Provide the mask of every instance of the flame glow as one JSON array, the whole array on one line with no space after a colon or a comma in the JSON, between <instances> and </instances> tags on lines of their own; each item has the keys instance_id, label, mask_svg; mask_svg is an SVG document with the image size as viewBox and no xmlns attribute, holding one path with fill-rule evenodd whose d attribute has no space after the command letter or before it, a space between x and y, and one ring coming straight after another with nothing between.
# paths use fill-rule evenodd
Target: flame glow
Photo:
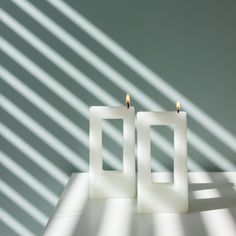
<instances>
[{"instance_id":1,"label":"flame glow","mask_svg":"<svg viewBox=\"0 0 236 236\"><path fill-rule=\"evenodd\" d=\"M129 94L127 94L125 98L125 104L129 106L131 101L131 98Z\"/></svg>"},{"instance_id":2,"label":"flame glow","mask_svg":"<svg viewBox=\"0 0 236 236\"><path fill-rule=\"evenodd\" d=\"M180 110L181 106L181 105L177 100L176 106L176 110Z\"/></svg>"}]
</instances>

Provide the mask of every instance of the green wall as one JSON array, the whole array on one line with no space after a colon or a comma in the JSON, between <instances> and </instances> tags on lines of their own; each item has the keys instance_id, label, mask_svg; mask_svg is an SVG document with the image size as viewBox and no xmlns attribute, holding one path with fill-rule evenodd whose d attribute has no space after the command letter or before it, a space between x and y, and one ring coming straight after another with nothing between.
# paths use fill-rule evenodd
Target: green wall
<instances>
[{"instance_id":1,"label":"green wall","mask_svg":"<svg viewBox=\"0 0 236 236\"><path fill-rule=\"evenodd\" d=\"M5 221L1 226L2 235L16 235L15 231L21 232L16 221L36 235L40 234L46 221L51 214L69 176L74 172L86 171L88 166L89 107L93 105L118 105L124 103L124 95L129 92L136 110L175 110L175 101L179 100L188 114L188 137L189 171L236 171L236 111L235 107L236 73L236 26L235 1L186 1L172 1L108 0L92 1L66 0L61 12L56 8L61 1L23 0L1 0L2 15L1 30L1 78L0 82L1 104L0 112L1 126L1 159L4 163L1 172L2 185L4 189L1 205L5 213ZM154 138L152 142L153 170L158 171L172 170L173 132L165 127L153 127ZM104 169L116 169L121 167L122 147L119 143L121 139L116 133L104 132L103 146L114 156L104 163ZM123 130L120 122L108 121L117 130ZM44 187L36 189L37 184ZM157 132L161 137L156 137Z\"/></svg>"}]
</instances>

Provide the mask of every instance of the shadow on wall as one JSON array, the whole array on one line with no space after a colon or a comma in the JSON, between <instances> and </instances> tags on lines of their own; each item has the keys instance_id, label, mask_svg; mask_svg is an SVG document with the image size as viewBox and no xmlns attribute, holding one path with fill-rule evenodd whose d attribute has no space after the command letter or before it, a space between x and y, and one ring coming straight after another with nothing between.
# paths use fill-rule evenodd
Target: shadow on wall
<instances>
[{"instance_id":1,"label":"shadow on wall","mask_svg":"<svg viewBox=\"0 0 236 236\"><path fill-rule=\"evenodd\" d=\"M194 171L208 170L209 165L213 170L226 171L235 171L236 137L161 78L80 14L70 7L67 3L60 0L47 0L45 4L58 14L65 18L70 25L90 36L95 43L100 45L137 75L137 81L127 77L120 72L81 42L64 28L55 21L53 14L49 16L34 3L24 0L20 1L12 0L3 2L1 12L2 27L1 48L4 58L0 69L1 75L1 136L2 144L1 161L3 165L1 185L4 197L1 201L4 207L2 211L5 235L38 235L47 221L72 172L88 171L88 155L89 151L88 140L89 105L122 105L123 96L128 91L131 95L136 110L164 110L151 93L145 93L140 87L150 87L159 96L163 98L165 108L178 100L183 103L184 109L188 112L190 124L194 122L221 146L217 147L199 135L197 130L189 125L188 135L190 155L189 160L189 170ZM106 169L119 169L122 165L122 157L117 154L122 146L122 132L117 124L106 121L104 125L104 136L113 143L104 143L103 155ZM172 141L167 134L154 131L151 136L154 149L163 153L167 159L153 158L153 171L170 171L172 167ZM196 211L205 209L206 204L212 209L219 203L217 199L211 200L193 201L192 210ZM226 148L230 150L231 156L227 156L220 151Z\"/></svg>"}]
</instances>

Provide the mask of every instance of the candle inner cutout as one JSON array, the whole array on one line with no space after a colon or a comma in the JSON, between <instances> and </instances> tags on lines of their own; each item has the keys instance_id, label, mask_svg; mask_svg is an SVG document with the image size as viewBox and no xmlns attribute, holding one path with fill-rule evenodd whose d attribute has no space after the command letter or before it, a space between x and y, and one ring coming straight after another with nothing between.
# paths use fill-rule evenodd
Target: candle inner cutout
<instances>
[{"instance_id":1,"label":"candle inner cutout","mask_svg":"<svg viewBox=\"0 0 236 236\"><path fill-rule=\"evenodd\" d=\"M105 170L110 170L123 171L123 139L124 141L123 132L123 120L121 119L103 119L102 122L102 169ZM120 136L116 136L115 139L117 140L115 140L109 136L105 131L104 133L105 128L103 127L106 125L111 125L115 127L121 134L121 138ZM110 151L115 158L116 158L118 163L120 163L120 165L113 166L106 161L105 162L104 155L104 151L105 149Z\"/></svg>"},{"instance_id":2,"label":"candle inner cutout","mask_svg":"<svg viewBox=\"0 0 236 236\"><path fill-rule=\"evenodd\" d=\"M174 157L174 130L172 126L162 125L151 125L150 128L150 136L151 164L151 172L161 173L166 174L162 177L164 178L154 178L154 175L152 175L152 181L156 183L172 183L174 182L174 178L173 174L174 162L173 155ZM167 151L165 146L166 142L162 142L158 141L158 137L160 137L161 136L164 138L171 144L168 148L168 150ZM160 177L162 176L161 174Z\"/></svg>"}]
</instances>

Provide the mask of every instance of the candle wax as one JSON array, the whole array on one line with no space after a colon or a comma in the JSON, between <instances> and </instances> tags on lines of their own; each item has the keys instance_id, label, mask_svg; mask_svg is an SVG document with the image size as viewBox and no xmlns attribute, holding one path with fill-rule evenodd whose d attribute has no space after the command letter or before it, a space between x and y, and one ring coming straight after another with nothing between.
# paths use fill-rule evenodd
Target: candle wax
<instances>
[{"instance_id":1,"label":"candle wax","mask_svg":"<svg viewBox=\"0 0 236 236\"><path fill-rule=\"evenodd\" d=\"M102 198L135 197L136 191L135 161L135 131L134 108L130 106L128 109L126 106L117 107L99 106L94 106L90 108L90 161L89 165L90 177L90 198ZM102 119L123 119L123 171L119 171L113 170L109 171L102 168Z\"/></svg>"}]
</instances>

